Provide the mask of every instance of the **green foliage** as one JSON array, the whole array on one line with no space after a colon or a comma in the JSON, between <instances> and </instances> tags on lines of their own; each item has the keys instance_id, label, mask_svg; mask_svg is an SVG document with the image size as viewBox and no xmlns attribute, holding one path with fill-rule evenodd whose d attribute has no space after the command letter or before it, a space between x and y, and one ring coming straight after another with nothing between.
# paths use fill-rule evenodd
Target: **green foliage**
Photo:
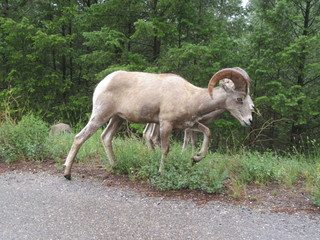
<instances>
[{"instance_id":1,"label":"green foliage","mask_svg":"<svg viewBox=\"0 0 320 240\"><path fill-rule=\"evenodd\" d=\"M311 160L307 157L302 155L282 156L273 152L260 153L258 152L247 152L231 155L215 153L209 153L207 157L193 166L190 159L191 152L181 152L181 143L173 142L170 153L165 163L165 168L163 174L159 175L158 170L162 152L158 149L154 151L147 149L146 144L135 137L115 138L113 142L116 159L116 166L112 171L119 174L127 174L131 180L140 179L148 181L151 185L161 190L198 189L212 193L221 191L225 187L224 182L227 178L231 178L231 187L232 191L237 191L236 187L243 192L246 184L254 183L256 184L267 185L271 183L277 183L286 187L293 187L298 184L303 180L306 184L306 189L317 189L319 170L316 166L318 166L320 159L315 157ZM101 132L96 134L84 144L78 155L78 161L87 161L90 159L98 159L108 166L108 160L107 160L99 138ZM60 143L61 149L65 149L60 153L68 151L68 147L62 146L71 146L71 143ZM312 190L312 194L316 196L317 190ZM235 196L240 193L234 192Z\"/></svg>"},{"instance_id":2,"label":"green foliage","mask_svg":"<svg viewBox=\"0 0 320 240\"><path fill-rule=\"evenodd\" d=\"M145 142L135 137L116 137L113 142L116 159L116 166L111 170L118 174L127 174L131 180L139 179L146 181L155 188L165 191L184 189L199 190L211 193L221 192L226 186L227 179L230 179L228 187L231 195L236 198L245 194L247 184L251 183L265 185L276 183L289 188L302 184L310 195L314 203L319 205L320 193L320 150L318 145L314 145L314 149L308 156L298 153L290 155L280 155L271 151L265 153L245 151L235 154L209 153L206 158L195 164L191 164L191 151L181 152L181 142L172 142L170 152L166 161L162 176L158 172L161 156L160 148L154 151L148 150ZM0 160L10 162L22 160L27 161L41 160L49 158L55 160L59 166L63 163L73 141L75 134L65 134L49 136L47 124L33 115L26 115L18 123L9 118L2 121L0 127ZM106 169L110 169L109 163L102 145L100 137L102 130L99 130L83 144L75 160L79 162L104 164Z\"/></svg>"},{"instance_id":3,"label":"green foliage","mask_svg":"<svg viewBox=\"0 0 320 240\"><path fill-rule=\"evenodd\" d=\"M288 156L280 156L272 152L261 153L257 152L250 152L240 155L237 161L239 165L237 176L244 182L248 183L267 184L271 182L277 182L281 184L285 184L287 186L293 186L296 184L300 177L304 176L306 170L310 170L310 164L306 163L301 155L301 159L297 156L292 157Z\"/></svg>"},{"instance_id":4,"label":"green foliage","mask_svg":"<svg viewBox=\"0 0 320 240\"><path fill-rule=\"evenodd\" d=\"M314 187L311 195L312 197L313 203L318 206L320 207L320 164L318 164L318 165L315 169L315 178L314 176L315 180L314 180L315 182Z\"/></svg>"},{"instance_id":5,"label":"green foliage","mask_svg":"<svg viewBox=\"0 0 320 240\"><path fill-rule=\"evenodd\" d=\"M252 31L249 37L252 53L251 66L249 67L252 71L251 77L257 81L255 84L256 105L260 108L265 119L287 119L287 121L280 122L264 132L270 140L270 146L267 141L265 145L274 148L275 146L287 148L291 144L300 145L302 141L308 137L317 138L318 130L314 119L318 119L320 114L317 105L319 102L319 98L316 93L319 89L319 32L317 29L320 23L318 16L319 2L314 0L310 1L291 1L287 0L270 2L266 2L262 0L251 1L251 8L252 12L250 17L255 23L252 24Z\"/></svg>"},{"instance_id":6,"label":"green foliage","mask_svg":"<svg viewBox=\"0 0 320 240\"><path fill-rule=\"evenodd\" d=\"M313 197L313 203L318 206L320 206L320 187L318 183L317 188L318 189L314 191L312 195Z\"/></svg>"},{"instance_id":7,"label":"green foliage","mask_svg":"<svg viewBox=\"0 0 320 240\"><path fill-rule=\"evenodd\" d=\"M249 8L242 9L240 0L234 1L197 0L193 1L170 0L122 1L113 0L103 1L25 1L11 0L9 8L3 9L0 21L0 111L6 109L12 118L20 118L25 112L32 112L43 117L47 122L64 121L74 124L85 121L92 108L91 103L93 91L98 82L111 72L119 69L136 71L159 72L171 72L179 74L199 87L206 87L211 76L221 68L238 66L244 68L253 79L251 91L256 105L262 114L262 118L254 116L254 128L247 139L248 130L243 130L233 117L223 115L227 123L220 122L211 126L215 137L211 146L225 152L235 152L244 145L249 145L253 149L276 149L285 150L294 145L306 153L310 148L302 143L308 138L319 142L320 129L319 124L320 86L319 1L315 0L292 1L288 0L274 1L255 0L249 1ZM133 124L134 129L140 133L142 128ZM278 124L268 124L268 128L262 128L271 121Z\"/></svg>"},{"instance_id":8,"label":"green foliage","mask_svg":"<svg viewBox=\"0 0 320 240\"><path fill-rule=\"evenodd\" d=\"M87 77L92 77L93 72L95 74L103 70L105 70L106 66L119 62L121 55L122 49L126 39L123 33L113 30L108 27L103 27L98 31L84 32L83 34L85 41L83 45L88 47L90 50L90 52L81 56L80 58L82 63L88 67L91 67L92 69Z\"/></svg>"},{"instance_id":9,"label":"green foliage","mask_svg":"<svg viewBox=\"0 0 320 240\"><path fill-rule=\"evenodd\" d=\"M239 159L241 164L241 169L239 174L240 178L243 182L254 183L265 184L275 179L275 174L274 161L270 161L270 154L269 156L265 154L264 155L257 153L253 154L249 154L242 157L244 158Z\"/></svg>"},{"instance_id":10,"label":"green foliage","mask_svg":"<svg viewBox=\"0 0 320 240\"><path fill-rule=\"evenodd\" d=\"M28 161L38 160L42 160L49 156L49 153L46 142L48 135L49 130L47 124L38 118L32 115L25 115L17 124L12 120L8 120L0 125L0 159L6 162L12 162L21 160Z\"/></svg>"},{"instance_id":11,"label":"green foliage","mask_svg":"<svg viewBox=\"0 0 320 240\"><path fill-rule=\"evenodd\" d=\"M121 139L117 138L114 145L117 165L113 171L120 174L127 174L132 180L137 179L143 179L149 182L153 186L161 190L198 189L211 193L218 192L225 188L225 180L229 177L231 194L235 197L240 197L245 191L246 185L252 183L264 185L272 184L276 183L285 187L290 188L300 184L304 182L306 191L310 193L316 205L319 198L319 164L320 158L315 156L308 157L303 155L286 155L282 156L273 152L245 152L233 155L214 153L209 153L205 159L193 166L190 159L191 152L181 152L181 144L174 142L171 147L171 150L165 164L165 169L162 175L159 175L158 171L161 154L160 150L152 151L148 150L145 144L139 140L134 138L129 138Z\"/></svg>"},{"instance_id":12,"label":"green foliage","mask_svg":"<svg viewBox=\"0 0 320 240\"><path fill-rule=\"evenodd\" d=\"M308 93L304 93L302 87L298 85L288 86L284 87L282 83L277 81L272 81L265 85L269 88L268 89L264 96L262 96L256 99L256 104L263 106L270 106L273 111L278 115L290 119L295 119L295 124L300 125L306 124L309 118L315 116L319 115L320 113L317 109L313 109L314 100L308 99L307 94ZM301 102L305 103L302 106ZM276 92L278 94L273 94ZM297 112L299 114L296 116Z\"/></svg>"},{"instance_id":13,"label":"green foliage","mask_svg":"<svg viewBox=\"0 0 320 240\"><path fill-rule=\"evenodd\" d=\"M137 133L138 135L142 135L145 127L147 125L143 124L138 124L132 123L129 125L132 130L133 128L134 133Z\"/></svg>"},{"instance_id":14,"label":"green foliage","mask_svg":"<svg viewBox=\"0 0 320 240\"><path fill-rule=\"evenodd\" d=\"M114 140L114 149L117 160L116 161L116 166L114 170L117 173L130 175L128 176L133 179L139 177L145 179L149 178L150 175L157 173L158 167L159 162L156 160L161 158L161 154L160 151L150 151L143 142L139 140L134 137L130 138L123 138L125 139L118 138Z\"/></svg>"},{"instance_id":15,"label":"green foliage","mask_svg":"<svg viewBox=\"0 0 320 240\"><path fill-rule=\"evenodd\" d=\"M64 158L70 149L71 148L71 144L74 138L74 134L70 133L66 133L64 134L52 135L48 136L46 145L49 149L50 153L50 159L52 159L56 161L57 163L62 164L65 159Z\"/></svg>"},{"instance_id":16,"label":"green foliage","mask_svg":"<svg viewBox=\"0 0 320 240\"><path fill-rule=\"evenodd\" d=\"M223 187L223 182L227 176L225 169L221 168L215 168L212 162L203 162L192 166L190 158L190 152L181 153L181 145L176 143L171 146L171 150L168 158L165 162L165 170L161 176L158 171L160 162L161 154L160 150L150 151L143 142L140 141L133 138L127 139L127 138L123 140L117 139L115 143L115 154L117 157L117 164L114 170L117 173L128 174L131 179L139 178L148 180L152 186L162 190L194 189L198 189L213 193L220 191Z\"/></svg>"}]
</instances>

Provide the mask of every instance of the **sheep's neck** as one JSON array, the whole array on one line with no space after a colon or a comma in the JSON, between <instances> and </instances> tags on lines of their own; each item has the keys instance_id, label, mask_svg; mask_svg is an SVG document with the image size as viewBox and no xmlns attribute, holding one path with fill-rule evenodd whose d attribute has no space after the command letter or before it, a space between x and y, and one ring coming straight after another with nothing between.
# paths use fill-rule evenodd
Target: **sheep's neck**
<instances>
[{"instance_id":1,"label":"sheep's neck","mask_svg":"<svg viewBox=\"0 0 320 240\"><path fill-rule=\"evenodd\" d=\"M211 98L208 92L208 89L201 89L199 92L197 97L198 101L195 102L198 115L204 115L217 110L221 110L225 108L225 103L226 95L225 91L221 88L220 87L216 87L213 91L213 98Z\"/></svg>"}]
</instances>

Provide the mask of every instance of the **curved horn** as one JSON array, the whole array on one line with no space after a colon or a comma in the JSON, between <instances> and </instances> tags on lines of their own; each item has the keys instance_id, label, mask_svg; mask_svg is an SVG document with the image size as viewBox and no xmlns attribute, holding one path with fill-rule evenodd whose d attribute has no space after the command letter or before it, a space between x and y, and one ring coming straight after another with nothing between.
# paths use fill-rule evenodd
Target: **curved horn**
<instances>
[{"instance_id":1,"label":"curved horn","mask_svg":"<svg viewBox=\"0 0 320 240\"><path fill-rule=\"evenodd\" d=\"M244 76L247 83L247 93L249 93L249 90L251 86L251 79L248 74L245 70L239 67L237 67L233 68L241 72L243 76Z\"/></svg>"},{"instance_id":2,"label":"curved horn","mask_svg":"<svg viewBox=\"0 0 320 240\"><path fill-rule=\"evenodd\" d=\"M235 86L235 89L246 92L247 95L250 84L249 77L248 75L243 69L239 68L226 68L219 71L213 75L209 82L208 86L208 90L211 97L213 97L212 95L212 91L216 83L220 80L226 78L230 79L234 82Z\"/></svg>"}]
</instances>

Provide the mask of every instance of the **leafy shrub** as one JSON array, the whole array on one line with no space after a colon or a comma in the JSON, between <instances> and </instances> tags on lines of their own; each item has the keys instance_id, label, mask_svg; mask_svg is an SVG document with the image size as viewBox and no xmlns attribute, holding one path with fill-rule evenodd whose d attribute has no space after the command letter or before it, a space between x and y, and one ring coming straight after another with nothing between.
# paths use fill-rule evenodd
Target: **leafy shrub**
<instances>
[{"instance_id":1,"label":"leafy shrub","mask_svg":"<svg viewBox=\"0 0 320 240\"><path fill-rule=\"evenodd\" d=\"M313 202L315 205L320 207L320 183L317 183L316 188L312 193L311 195L312 197Z\"/></svg>"},{"instance_id":2,"label":"leafy shrub","mask_svg":"<svg viewBox=\"0 0 320 240\"><path fill-rule=\"evenodd\" d=\"M113 139L113 143L116 159L116 166L111 170L118 174L127 174L131 180L140 179L148 181L153 187L166 191L170 190L189 189L194 190L198 189L206 192L213 193L221 191L224 187L224 181L229 177L234 197L241 196L246 190L246 184L253 183L266 185L270 183L276 183L283 184L287 187L292 187L300 180L305 180L307 191L311 193L314 204L320 206L320 159L313 156L313 161L300 155L292 155L282 156L272 152L244 152L232 155L215 153L209 153L205 159L193 166L190 158L191 151L181 152L181 143L177 142L172 142L170 152L166 161L164 171L161 176L158 172L161 156L160 148L153 151L148 149L144 141L132 136L123 138L118 137ZM77 157L78 162L92 161L94 159L108 166L109 162L100 141L101 129L82 145ZM51 153L51 157L65 157L69 150L73 140L74 134L67 134L58 136L49 136L48 145Z\"/></svg>"},{"instance_id":3,"label":"leafy shrub","mask_svg":"<svg viewBox=\"0 0 320 240\"><path fill-rule=\"evenodd\" d=\"M315 184L314 189L311 194L312 199L314 204L320 207L320 163L319 163L315 171Z\"/></svg>"},{"instance_id":4,"label":"leafy shrub","mask_svg":"<svg viewBox=\"0 0 320 240\"><path fill-rule=\"evenodd\" d=\"M244 152L232 155L215 153L209 153L205 159L198 163L193 165L190 158L191 151L181 152L181 143L172 141L170 152L166 161L164 171L161 176L158 172L161 156L160 148L153 151L149 150L144 141L132 136L123 138L118 137L113 139L114 148L116 159L116 166L111 171L120 174L127 174L131 180L142 179L147 181L153 186L162 190L197 189L212 193L219 192L224 186L223 182L229 177L234 188L234 194L240 196L247 183L268 184L273 181L291 187L299 181L304 180L307 191L311 193L312 198L315 204L320 205L320 161L317 155L312 155L312 161L308 158L301 155L281 156L271 152L262 153L256 152ZM48 126L40 119L32 115L26 115L18 124L9 119L0 124L0 160L11 162L21 160L41 160L47 158L55 159L61 163L70 149L75 134L66 134L50 136ZM109 162L100 141L101 129L86 141L77 155L76 161L81 162L99 161L107 166Z\"/></svg>"},{"instance_id":5,"label":"leafy shrub","mask_svg":"<svg viewBox=\"0 0 320 240\"><path fill-rule=\"evenodd\" d=\"M115 138L113 141L114 148L116 159L116 165L114 169L116 173L124 174L128 174L130 178L139 178L146 179L157 172L159 162L157 161L161 158L161 154L159 150L151 151L147 148L146 144L134 137L128 138L127 137L123 139L121 138Z\"/></svg>"},{"instance_id":6,"label":"leafy shrub","mask_svg":"<svg viewBox=\"0 0 320 240\"><path fill-rule=\"evenodd\" d=\"M62 162L63 159L59 159L64 157L68 152L70 149L74 136L74 134L72 133L68 133L66 134L62 134L50 135L48 138L47 142L48 148L50 152L50 158L58 160L60 162Z\"/></svg>"},{"instance_id":7,"label":"leafy shrub","mask_svg":"<svg viewBox=\"0 0 320 240\"><path fill-rule=\"evenodd\" d=\"M100 129L87 140L81 147L76 157L75 162L85 162L100 161L104 164L108 164L108 162L101 140L100 136L102 132L102 129ZM60 163L64 161L72 145L76 133L67 133L64 134L49 136L48 141L48 147L50 150L51 158L54 159ZM76 128L76 132L78 131Z\"/></svg>"},{"instance_id":8,"label":"leafy shrub","mask_svg":"<svg viewBox=\"0 0 320 240\"><path fill-rule=\"evenodd\" d=\"M228 175L224 168L218 168L212 164L212 161L203 161L193 166L190 159L191 153L189 152L181 152L181 143L173 143L168 157L165 162L165 167L162 175L159 174L158 170L161 157L161 151L159 150L151 151L147 148L145 143L134 138L127 138L123 140L115 139L115 144L116 166L113 171L122 174L128 174L131 179L139 178L140 179L147 179L151 185L161 190L197 189L203 190L207 192L217 192L223 187L222 183Z\"/></svg>"},{"instance_id":9,"label":"leafy shrub","mask_svg":"<svg viewBox=\"0 0 320 240\"><path fill-rule=\"evenodd\" d=\"M46 141L48 136L49 129L45 122L41 120L33 115L25 115L17 124L12 120L8 120L1 124L0 133L0 158L7 162L11 162L21 160L42 160L48 156Z\"/></svg>"},{"instance_id":10,"label":"leafy shrub","mask_svg":"<svg viewBox=\"0 0 320 240\"><path fill-rule=\"evenodd\" d=\"M258 152L245 152L233 155L214 153L209 153L205 159L193 166L190 157L191 151L181 152L181 143L176 142L172 142L170 152L166 161L164 170L162 175L159 175L158 170L161 157L161 152L159 148L154 151L149 150L144 142L137 138L133 137L127 138L115 138L113 142L116 159L116 166L112 171L119 174L127 174L132 181L137 178L146 180L153 186L162 190L199 189L210 193L218 192L224 187L223 183L227 177L236 181L241 185L239 189L245 189L245 185L249 183L253 183L266 185L272 182L284 184L288 187L292 187L299 180L306 179L312 189L314 185L314 177L315 171L311 171L315 166L303 158L290 156L280 156L273 152L260 153ZM90 149L97 148L97 138L92 144L88 143ZM102 149L98 156L107 159ZM82 147L86 147L86 142Z\"/></svg>"},{"instance_id":11,"label":"leafy shrub","mask_svg":"<svg viewBox=\"0 0 320 240\"><path fill-rule=\"evenodd\" d=\"M255 154L249 153L251 154L246 154L242 156L241 157L241 162L242 166L241 172L239 172L242 181L250 183L256 183L265 184L271 181L274 177L275 176L274 165L273 161L270 161L270 156L265 156L264 154L254 153Z\"/></svg>"}]
</instances>

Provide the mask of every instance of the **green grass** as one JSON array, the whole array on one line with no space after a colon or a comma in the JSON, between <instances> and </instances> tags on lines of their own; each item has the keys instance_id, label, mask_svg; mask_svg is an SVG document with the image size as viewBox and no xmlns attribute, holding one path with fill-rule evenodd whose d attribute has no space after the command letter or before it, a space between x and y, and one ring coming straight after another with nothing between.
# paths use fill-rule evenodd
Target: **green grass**
<instances>
[{"instance_id":1,"label":"green grass","mask_svg":"<svg viewBox=\"0 0 320 240\"><path fill-rule=\"evenodd\" d=\"M276 183L286 188L291 188L297 185L303 184L306 192L309 192L313 199L315 204L320 205L320 159L316 157L311 158L300 154L292 155L280 155L273 152L265 152L265 153L245 151L237 154L231 154L209 153L205 159L194 165L191 163L191 151L181 152L181 143L175 142L171 142L170 152L168 158L165 163L165 168L163 174L159 175L158 171L161 155L161 151L158 149L154 151L149 150L144 142L140 139L134 137L128 138L115 138L113 143L116 159L116 166L111 169L101 143L100 138L101 131L99 131L83 145L77 157L77 161L88 161L88 159L97 159L109 169L115 173L128 175L130 179L141 179L146 181L151 185L161 190L198 189L211 193L219 192L223 190L225 186L225 182L229 179L230 194L236 198L245 193L247 184L252 184L266 185ZM73 137L64 136L57 141L65 141L69 143L56 144L58 150L61 155L67 153L71 144Z\"/></svg>"},{"instance_id":2,"label":"green grass","mask_svg":"<svg viewBox=\"0 0 320 240\"><path fill-rule=\"evenodd\" d=\"M161 155L161 150L150 151L141 139L135 137L125 138L118 137L113 140L113 144L116 158L116 166L111 170L100 139L101 129L81 147L76 159L77 162L100 162L107 169L117 174L127 174L131 180L140 179L161 190L197 189L212 193L220 192L224 189L227 181L231 196L237 198L246 194L247 185L252 183L262 185L272 184L276 183L286 188L293 188L298 185L303 187L313 200L314 204L320 206L320 149L307 156L302 154L291 154L280 155L271 151L265 153L246 151L234 154L209 153L205 159L198 163L193 165L191 161L191 151L181 152L181 143L172 141L169 156L165 163L165 169L161 176L158 171ZM49 136L49 127L43 121L31 115L25 117L19 122L9 121L0 123L0 161L12 162L21 160L30 161L48 159L54 159L59 167L61 166L73 142L74 134L65 134L53 136Z\"/></svg>"},{"instance_id":3,"label":"green grass","mask_svg":"<svg viewBox=\"0 0 320 240\"><path fill-rule=\"evenodd\" d=\"M0 160L2 159L7 162L12 162L22 160L26 161L33 160L42 160L50 155L49 150L47 147L48 128L47 124L38 118L32 115L26 115L17 123L12 120L8 120L4 122L0 123Z\"/></svg>"}]
</instances>

